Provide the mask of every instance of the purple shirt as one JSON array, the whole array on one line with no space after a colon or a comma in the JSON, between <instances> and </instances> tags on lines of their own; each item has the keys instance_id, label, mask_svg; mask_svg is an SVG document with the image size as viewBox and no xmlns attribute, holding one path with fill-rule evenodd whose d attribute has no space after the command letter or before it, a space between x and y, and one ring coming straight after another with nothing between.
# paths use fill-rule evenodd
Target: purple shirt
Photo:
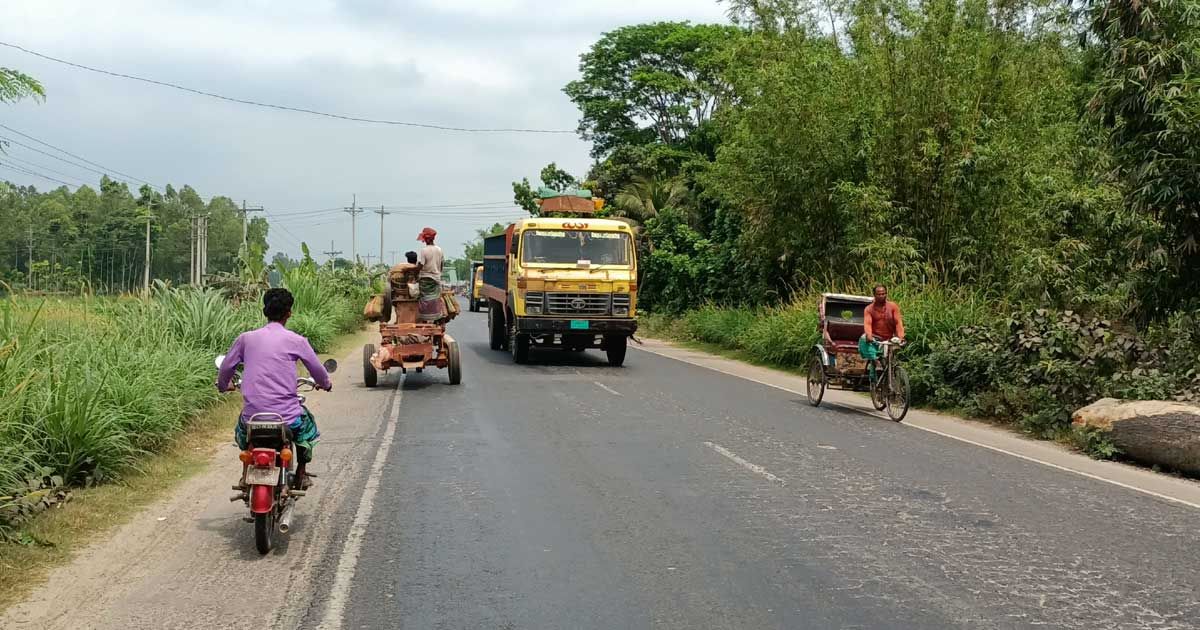
<instances>
[{"instance_id":1,"label":"purple shirt","mask_svg":"<svg viewBox=\"0 0 1200 630\"><path fill-rule=\"evenodd\" d=\"M331 387L330 378L306 338L288 330L281 323L271 322L264 327L243 333L235 340L219 370L217 387L221 392L227 389L239 363L245 364L241 389L244 400L242 418L248 418L257 413L277 413L289 422L301 416L302 410L297 394L296 360L302 361L320 388L327 389Z\"/></svg>"}]
</instances>

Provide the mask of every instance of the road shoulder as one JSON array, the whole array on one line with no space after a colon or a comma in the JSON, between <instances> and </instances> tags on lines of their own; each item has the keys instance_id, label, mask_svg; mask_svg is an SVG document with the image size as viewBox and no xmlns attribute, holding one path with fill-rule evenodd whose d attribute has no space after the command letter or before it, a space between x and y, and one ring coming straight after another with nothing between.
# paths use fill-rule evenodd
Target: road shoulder
<instances>
[{"instance_id":1,"label":"road shoulder","mask_svg":"<svg viewBox=\"0 0 1200 630\"><path fill-rule=\"evenodd\" d=\"M906 426L1066 472L1090 478L1151 496L1163 501L1200 509L1200 483L1188 479L1157 473L1151 470L1118 462L1096 460L1070 450L1059 444L1033 439L1002 428L946 414L912 409L904 420ZM643 339L643 344L634 348L785 391L807 400L806 378L788 372L755 365L656 339ZM821 405L832 405L879 417L866 395L851 392L828 390Z\"/></svg>"}]
</instances>

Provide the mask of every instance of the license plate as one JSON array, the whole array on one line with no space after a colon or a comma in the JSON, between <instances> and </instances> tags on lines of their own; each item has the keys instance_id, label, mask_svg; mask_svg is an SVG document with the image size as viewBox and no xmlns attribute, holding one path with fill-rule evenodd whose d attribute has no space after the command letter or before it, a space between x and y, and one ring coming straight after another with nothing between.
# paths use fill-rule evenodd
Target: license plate
<instances>
[{"instance_id":1,"label":"license plate","mask_svg":"<svg viewBox=\"0 0 1200 630\"><path fill-rule=\"evenodd\" d=\"M575 330L585 330L589 328L589 320L571 320L569 325L570 329Z\"/></svg>"},{"instance_id":2,"label":"license plate","mask_svg":"<svg viewBox=\"0 0 1200 630\"><path fill-rule=\"evenodd\" d=\"M273 486L277 484L279 480L279 470L277 467L263 468L256 468L252 467L247 470L246 482L250 485L269 485Z\"/></svg>"}]
</instances>

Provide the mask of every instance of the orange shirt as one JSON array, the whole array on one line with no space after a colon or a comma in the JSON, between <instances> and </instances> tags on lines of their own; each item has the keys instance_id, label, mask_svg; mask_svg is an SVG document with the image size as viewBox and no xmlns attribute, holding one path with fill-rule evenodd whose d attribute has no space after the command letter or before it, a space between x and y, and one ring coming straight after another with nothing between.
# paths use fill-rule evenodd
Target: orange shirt
<instances>
[{"instance_id":1,"label":"orange shirt","mask_svg":"<svg viewBox=\"0 0 1200 630\"><path fill-rule=\"evenodd\" d=\"M900 309L895 302L888 301L881 308L873 302L864 309L864 331L869 340L873 336L888 339L895 337L904 338L904 329Z\"/></svg>"}]
</instances>

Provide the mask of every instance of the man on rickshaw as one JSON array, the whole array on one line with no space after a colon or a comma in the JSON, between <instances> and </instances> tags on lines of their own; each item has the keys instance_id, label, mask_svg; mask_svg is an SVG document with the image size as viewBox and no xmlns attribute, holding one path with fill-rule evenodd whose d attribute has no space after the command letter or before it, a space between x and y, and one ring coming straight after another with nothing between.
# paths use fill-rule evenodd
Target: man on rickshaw
<instances>
[{"instance_id":1,"label":"man on rickshaw","mask_svg":"<svg viewBox=\"0 0 1200 630\"><path fill-rule=\"evenodd\" d=\"M901 312L897 303L888 300L887 287L878 284L873 290L874 301L864 309L864 333L859 341L860 355L869 362L871 383L876 381L876 369L882 350L879 342L894 339L904 342L905 335Z\"/></svg>"}]
</instances>

